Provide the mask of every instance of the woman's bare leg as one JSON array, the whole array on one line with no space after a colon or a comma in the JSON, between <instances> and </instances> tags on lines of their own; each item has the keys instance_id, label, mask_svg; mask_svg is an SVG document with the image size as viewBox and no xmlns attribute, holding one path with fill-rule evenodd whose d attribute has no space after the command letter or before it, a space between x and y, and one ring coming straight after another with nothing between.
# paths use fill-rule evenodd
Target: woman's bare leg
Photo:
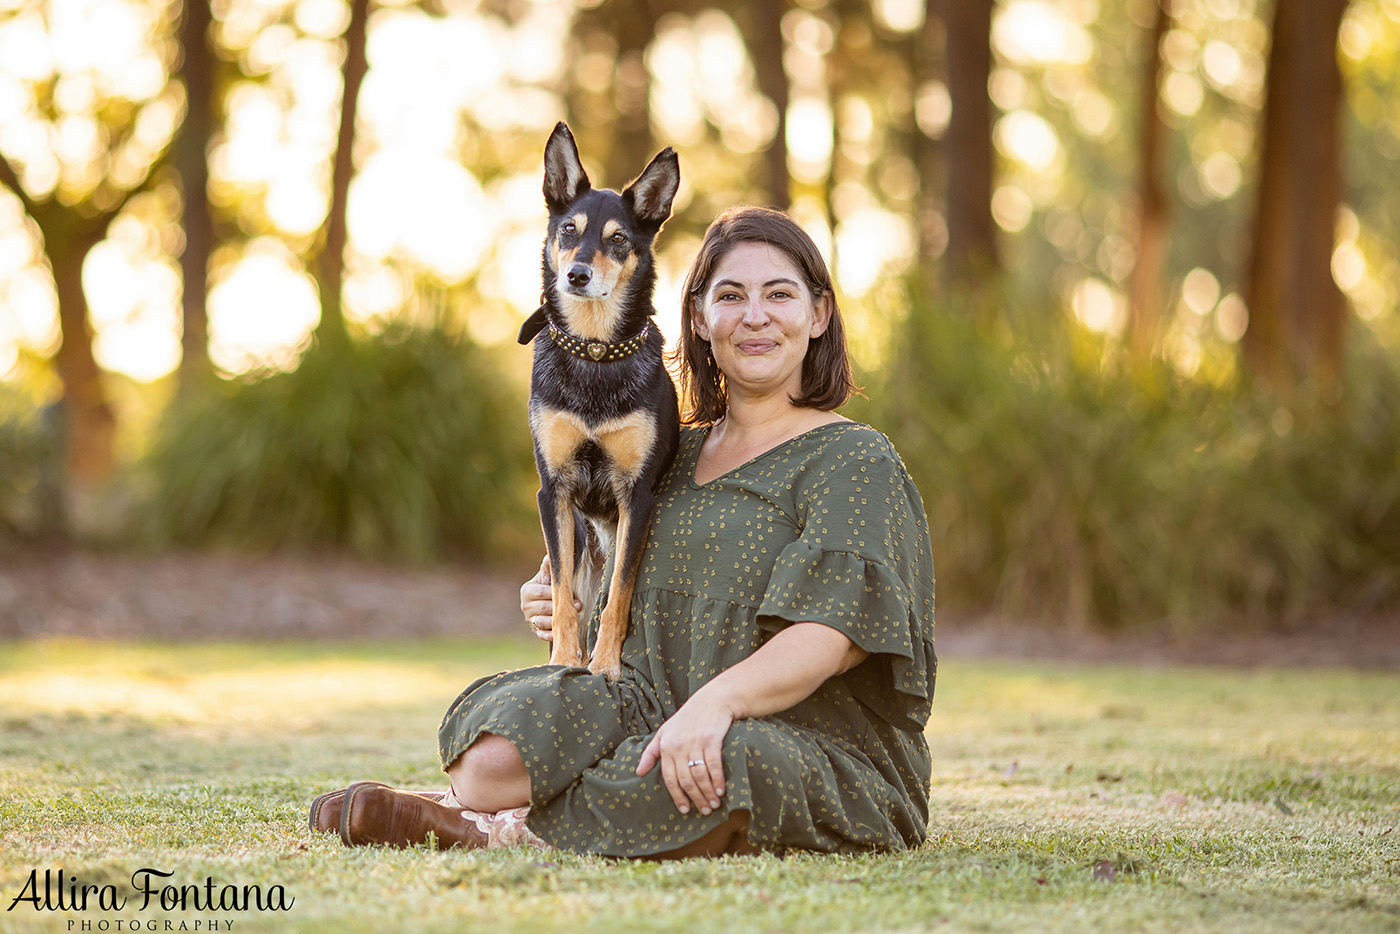
<instances>
[{"instance_id":1,"label":"woman's bare leg","mask_svg":"<svg viewBox=\"0 0 1400 934\"><path fill-rule=\"evenodd\" d=\"M482 813L491 813L525 806L530 803L530 779L520 754L511 742L498 734L483 733L446 769L454 795L463 806Z\"/></svg>"}]
</instances>

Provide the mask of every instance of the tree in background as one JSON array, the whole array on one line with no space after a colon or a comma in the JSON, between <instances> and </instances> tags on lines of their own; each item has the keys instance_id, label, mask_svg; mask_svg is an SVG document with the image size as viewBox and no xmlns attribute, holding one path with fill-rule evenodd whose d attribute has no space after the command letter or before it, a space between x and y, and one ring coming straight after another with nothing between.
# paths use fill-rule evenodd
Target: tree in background
<instances>
[{"instance_id":1,"label":"tree in background","mask_svg":"<svg viewBox=\"0 0 1400 934\"><path fill-rule=\"evenodd\" d=\"M942 0L941 13L946 29L945 58L952 109L944 146L947 170L947 203L948 247L943 260L951 282L971 286L985 285L984 275L998 266L997 231L991 212L995 157L992 141L993 105L987 90L992 64L991 35L993 0Z\"/></svg>"},{"instance_id":2,"label":"tree in background","mask_svg":"<svg viewBox=\"0 0 1400 934\"><path fill-rule=\"evenodd\" d=\"M593 7L576 11L570 44L573 63L571 86L566 93L568 115L585 153L600 154L603 162L603 177L598 184L620 188L646 165L656 149L650 121L650 80L644 55L655 34L657 21L667 6L660 0L608 0ZM604 87L588 87L590 82L579 80L578 69L585 55L604 51L612 58L612 68Z\"/></svg>"},{"instance_id":3,"label":"tree in background","mask_svg":"<svg viewBox=\"0 0 1400 934\"><path fill-rule=\"evenodd\" d=\"M612 89L612 105L617 118L612 126L605 173L608 180L604 184L620 188L646 165L655 150L650 121L650 82L645 59L645 52L654 35L658 15L657 4L651 0L613 0L599 9L606 7L611 15L611 33L617 44L617 50Z\"/></svg>"},{"instance_id":4,"label":"tree in background","mask_svg":"<svg viewBox=\"0 0 1400 934\"><path fill-rule=\"evenodd\" d=\"M1171 28L1171 11L1173 0L1156 0L1153 24L1144 43L1146 51L1140 89L1139 119L1138 226L1136 257L1129 284L1130 316L1128 340L1130 349L1137 358L1145 360L1152 352L1162 314L1163 288L1169 250L1168 227L1170 221L1169 198L1164 176L1164 139L1166 127L1161 115L1161 85L1163 78L1162 43Z\"/></svg>"},{"instance_id":5,"label":"tree in background","mask_svg":"<svg viewBox=\"0 0 1400 934\"><path fill-rule=\"evenodd\" d=\"M786 115L789 103L789 81L783 64L784 46L782 20L785 4L782 0L761 0L757 3L740 6L737 11L749 54L754 66L759 90L773 103L777 116L777 124L773 139L764 152L766 170L765 181L765 199L768 205L786 211L791 204L788 160Z\"/></svg>"},{"instance_id":6,"label":"tree in background","mask_svg":"<svg viewBox=\"0 0 1400 934\"><path fill-rule=\"evenodd\" d=\"M181 255L182 280L182 348L179 387L183 395L210 372L207 305L209 261L217 241L208 194L208 146L219 123L215 87L217 59L211 46L212 15L209 0L185 0L180 29L181 61L175 76L182 81L186 89L187 111L175 144L175 165L181 181L183 203L182 214L184 245Z\"/></svg>"},{"instance_id":7,"label":"tree in background","mask_svg":"<svg viewBox=\"0 0 1400 934\"><path fill-rule=\"evenodd\" d=\"M155 70L121 75L105 74L97 63L81 61L74 56L57 57L29 78L32 94L23 121L27 132L7 136L32 144L20 152L0 152L0 183L13 191L39 230L57 296L61 341L53 360L61 384L66 477L82 487L106 478L114 463L113 441L116 421L93 349L93 332L82 277L84 263L93 248L106 239L114 222L137 196L153 188L165 163L180 114L179 89L170 84L161 56L166 26L159 11L133 5L123 11L141 20L148 31L145 52ZM45 12L30 13L44 30L33 42L56 42L55 29L95 28L93 23L57 25Z\"/></svg>"},{"instance_id":8,"label":"tree in background","mask_svg":"<svg viewBox=\"0 0 1400 934\"><path fill-rule=\"evenodd\" d=\"M1245 359L1253 373L1287 394L1313 379L1326 394L1334 393L1341 373L1346 303L1331 273L1337 214L1342 194L1340 126L1344 93L1337 58L1337 38L1349 0L1279 0L1274 15L1263 121L1262 153L1253 236L1253 251L1247 273L1246 296L1250 317L1243 343Z\"/></svg>"},{"instance_id":9,"label":"tree in background","mask_svg":"<svg viewBox=\"0 0 1400 934\"><path fill-rule=\"evenodd\" d=\"M367 50L367 27L370 10L370 0L351 0L350 19L345 32L345 52L342 68L343 91L338 134L333 166L331 198L319 255L312 265L320 296L321 319L316 331L317 338L324 345L340 347L349 342L342 301L344 258L347 242L347 210L349 189L354 173L355 122L360 88L368 71Z\"/></svg>"},{"instance_id":10,"label":"tree in background","mask_svg":"<svg viewBox=\"0 0 1400 934\"><path fill-rule=\"evenodd\" d=\"M909 129L910 148L909 155L918 178L918 191L915 209L918 242L917 265L921 277L928 276L946 245L946 227L940 212L943 168L938 145L918 121L916 104L913 124ZM906 43L910 75L917 95L925 88L932 86L941 67L946 39L945 24L938 17L938 0L924 0L924 24Z\"/></svg>"}]
</instances>

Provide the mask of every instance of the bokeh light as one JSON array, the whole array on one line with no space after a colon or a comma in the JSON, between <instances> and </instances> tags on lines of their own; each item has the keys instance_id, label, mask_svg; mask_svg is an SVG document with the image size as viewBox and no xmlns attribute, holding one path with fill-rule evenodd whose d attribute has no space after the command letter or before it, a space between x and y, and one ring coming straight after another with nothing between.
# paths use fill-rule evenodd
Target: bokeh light
<instances>
[{"instance_id":1,"label":"bokeh light","mask_svg":"<svg viewBox=\"0 0 1400 934\"><path fill-rule=\"evenodd\" d=\"M540 233L539 142L566 112L559 88L567 81L607 95L619 63L612 41L575 47L577 6L567 0L536 0L504 12L455 2L436 12L396 0L377 5L368 28L370 69L360 95L344 295L350 320L369 323L413 311L420 288L464 289L468 328L483 343L505 342L537 301ZM1008 0L996 6L991 33L998 175L990 206L994 222L1038 280L1051 283L1067 311L1094 331L1119 333L1123 287L1135 263L1135 226L1125 181L1135 156L1137 61L1148 15L1087 0ZM290 364L316 325L318 301L307 272L326 219L341 92L341 36L350 16L346 0L220 0L214 35L239 72L223 89L226 123L212 144L210 192L229 240L212 269L211 354L224 372ZM927 256L939 254L947 224L940 205L929 205L915 228L921 174L891 127L900 119L931 139L944 138L953 110L945 75L929 74L902 88L870 88L830 67L842 50L919 38L926 7L912 0L875 0L870 9L875 34L862 34L821 5L799 4L782 16L783 62L792 89L785 124L794 209L835 263L842 290L857 298L912 267L921 235ZM107 203L139 182L182 118L187 102L168 76L177 59L171 7L157 0L5 1L0 30L0 147L34 197ZM1267 18L1254 3L1181 0L1163 43L1162 113L1181 148L1171 153L1175 222L1209 230L1201 243L1176 246L1181 308L1202 319L1200 332L1167 341L1186 373L1194 340L1238 341L1247 318L1238 271L1254 173L1269 40ZM756 168L778 129L778 113L758 88L752 54L734 14L704 9L661 15L644 57L653 137L682 151L684 184L676 206L750 198ZM141 219L140 236L112 237L93 251L83 271L98 357L104 367L140 380L159 379L178 366L180 315L173 184L156 185L166 206ZM1377 192L1400 156L1400 109L1389 94L1400 37L1400 2L1353 0L1338 41L1354 121L1373 144L1353 185ZM0 192L0 372L13 373L20 355L51 356L58 338L55 295L39 239L14 199ZM1362 321L1393 319L1400 268L1392 198L1377 194L1344 211L1332 257L1332 274ZM674 333L678 285L697 231L673 228L664 241L657 301L663 333Z\"/></svg>"}]
</instances>

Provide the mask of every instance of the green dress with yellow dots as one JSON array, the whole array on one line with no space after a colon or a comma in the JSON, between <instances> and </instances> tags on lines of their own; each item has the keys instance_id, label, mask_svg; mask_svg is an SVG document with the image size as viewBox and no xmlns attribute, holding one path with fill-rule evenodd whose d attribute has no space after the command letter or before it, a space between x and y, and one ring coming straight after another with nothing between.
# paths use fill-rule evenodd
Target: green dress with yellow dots
<instances>
[{"instance_id":1,"label":"green dress with yellow dots","mask_svg":"<svg viewBox=\"0 0 1400 934\"><path fill-rule=\"evenodd\" d=\"M802 433L704 485L694 482L695 461L709 428L684 428L674 464L662 480L634 593L621 680L615 683L582 669L548 665L507 672L474 682L451 705L439 730L439 753L445 769L484 731L499 734L516 745L530 774L532 797L528 826L561 850L617 856L640 856L675 849L716 828L734 810L749 810L749 841L766 850L793 848L845 853L917 846L927 835L931 764L924 733L935 679L933 570L927 523L919 493L888 438L864 424L839 420ZM871 656L783 713L733 722L723 742L725 790L719 810L679 814L662 781L659 765L640 778L634 771L653 732L709 679L751 654L779 629L801 620L836 627ZM596 610L588 639L597 634Z\"/></svg>"}]
</instances>

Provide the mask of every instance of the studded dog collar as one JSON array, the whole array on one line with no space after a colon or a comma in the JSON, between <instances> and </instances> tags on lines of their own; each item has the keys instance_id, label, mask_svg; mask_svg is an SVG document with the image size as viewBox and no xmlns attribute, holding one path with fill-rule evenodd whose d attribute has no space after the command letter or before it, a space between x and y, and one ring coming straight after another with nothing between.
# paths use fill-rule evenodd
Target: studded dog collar
<instances>
[{"instance_id":1,"label":"studded dog collar","mask_svg":"<svg viewBox=\"0 0 1400 934\"><path fill-rule=\"evenodd\" d=\"M551 323L547 327L551 338L555 344L576 357L596 362L605 362L619 360L630 356L644 345L649 334L650 322L635 336L619 342L607 343L599 341L587 341L571 335Z\"/></svg>"}]
</instances>

